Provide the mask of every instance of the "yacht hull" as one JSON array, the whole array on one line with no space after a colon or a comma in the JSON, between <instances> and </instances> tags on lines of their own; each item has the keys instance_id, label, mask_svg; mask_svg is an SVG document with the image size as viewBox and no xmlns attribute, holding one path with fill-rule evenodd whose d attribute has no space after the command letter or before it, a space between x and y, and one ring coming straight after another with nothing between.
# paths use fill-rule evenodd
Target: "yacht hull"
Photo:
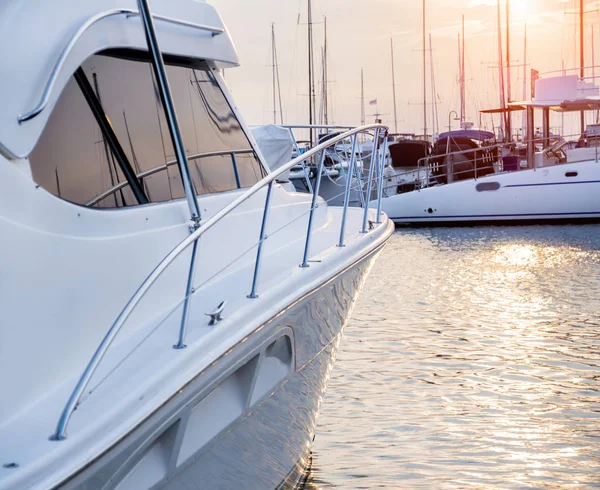
<instances>
[{"instance_id":1,"label":"yacht hull","mask_svg":"<svg viewBox=\"0 0 600 490\"><path fill-rule=\"evenodd\" d=\"M600 166L594 161L556 165L558 166L489 175L475 180L466 180L391 196L382 200L382 208L396 224L429 226L433 225L492 224L558 223L600 221Z\"/></svg>"},{"instance_id":2,"label":"yacht hull","mask_svg":"<svg viewBox=\"0 0 600 490\"><path fill-rule=\"evenodd\" d=\"M381 247L379 247L339 274L293 303L218 359L170 398L165 404L109 450L67 481L57 487L63 489L136 489L151 488L186 489L243 489L294 488L302 481L309 458L318 413L342 333L360 289Z\"/></svg>"}]
</instances>

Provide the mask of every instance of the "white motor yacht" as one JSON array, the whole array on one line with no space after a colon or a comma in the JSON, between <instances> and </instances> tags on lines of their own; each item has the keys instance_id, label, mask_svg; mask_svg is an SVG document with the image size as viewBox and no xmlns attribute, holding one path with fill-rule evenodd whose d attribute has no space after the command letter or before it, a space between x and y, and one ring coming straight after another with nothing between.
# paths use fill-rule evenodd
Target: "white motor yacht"
<instances>
[{"instance_id":1,"label":"white motor yacht","mask_svg":"<svg viewBox=\"0 0 600 490\"><path fill-rule=\"evenodd\" d=\"M526 155L507 154L507 144L487 144L479 142L485 132L473 129L448 133L446 140L451 141L446 150L429 155L419 154L404 168L386 169L382 208L395 223L408 225L493 224L554 223L596 221L600 218L600 131L594 126L576 137L576 141L553 137L550 131L550 111L580 111L600 108L598 87L580 80L575 76L563 76L536 80L536 98L531 101L511 104L510 110L527 111L528 130ZM543 118L543 133L539 139L534 136L534 109L541 110ZM372 200L371 207L377 207L378 203Z\"/></svg>"},{"instance_id":2,"label":"white motor yacht","mask_svg":"<svg viewBox=\"0 0 600 490\"><path fill-rule=\"evenodd\" d=\"M153 0L151 12L147 0L31 1L6 0L0 11L0 44L13 48L1 50L0 105L0 308L4 316L0 329L0 489L245 489L292 488L302 479L315 431L316 419L344 325L374 260L394 229L381 210L330 206L318 196L319 178L313 194L288 192L277 179L306 158L323 161L326 148L366 131L387 131L376 125L350 130L271 172L221 78L221 69L238 65L238 57L225 27L214 7L201 0ZM372 182L381 197L381 167Z\"/></svg>"}]
</instances>

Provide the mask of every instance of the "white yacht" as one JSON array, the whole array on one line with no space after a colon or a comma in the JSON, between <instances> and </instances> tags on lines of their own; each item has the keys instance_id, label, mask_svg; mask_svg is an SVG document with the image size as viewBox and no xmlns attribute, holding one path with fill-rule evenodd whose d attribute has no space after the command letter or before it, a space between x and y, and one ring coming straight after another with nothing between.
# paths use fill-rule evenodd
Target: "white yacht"
<instances>
[{"instance_id":1,"label":"white yacht","mask_svg":"<svg viewBox=\"0 0 600 490\"><path fill-rule=\"evenodd\" d=\"M330 206L315 194L288 192L277 179L304 159L325 155L325 148L365 131L386 131L374 125L353 130L270 172L223 82L220 69L238 65L238 57L226 29L214 8L202 0L153 0L151 13L146 0L30 1L6 0L0 11L0 38L2 74L0 83L0 308L4 317L0 327L0 489L93 489L292 488L302 477L314 435L316 419L343 327L372 264L394 227L381 210Z\"/></svg>"},{"instance_id":2,"label":"white yacht","mask_svg":"<svg viewBox=\"0 0 600 490\"><path fill-rule=\"evenodd\" d=\"M555 138L550 132L550 111L575 111L600 109L600 100L598 87L580 80L575 75L541 79L536 82L536 98L531 101L511 104L510 110L527 111L528 129L526 155L507 154L507 144L494 145L479 141L486 139L485 132L473 129L448 134L446 150L430 154L415 152L411 162L386 169L382 208L396 224L415 225L433 225L487 223L525 223L532 222L553 223L600 220L600 128L593 126L570 142L565 137ZM541 110L543 118L543 133L538 140L534 135L534 109ZM374 200L370 205L375 207L379 204ZM396 152L392 148L392 161Z\"/></svg>"}]
</instances>

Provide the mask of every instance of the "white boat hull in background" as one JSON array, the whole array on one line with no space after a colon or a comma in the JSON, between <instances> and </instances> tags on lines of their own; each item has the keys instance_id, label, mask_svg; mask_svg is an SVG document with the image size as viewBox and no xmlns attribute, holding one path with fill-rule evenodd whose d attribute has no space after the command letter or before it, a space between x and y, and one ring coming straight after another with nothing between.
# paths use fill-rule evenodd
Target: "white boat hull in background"
<instances>
[{"instance_id":1,"label":"white boat hull in background","mask_svg":"<svg viewBox=\"0 0 600 490\"><path fill-rule=\"evenodd\" d=\"M487 223L569 222L577 220L600 220L600 164L594 160L512 172L493 174L474 180L466 180L386 197L382 201L382 208L395 223L406 225L429 225ZM370 206L375 207L377 202L371 202Z\"/></svg>"}]
</instances>

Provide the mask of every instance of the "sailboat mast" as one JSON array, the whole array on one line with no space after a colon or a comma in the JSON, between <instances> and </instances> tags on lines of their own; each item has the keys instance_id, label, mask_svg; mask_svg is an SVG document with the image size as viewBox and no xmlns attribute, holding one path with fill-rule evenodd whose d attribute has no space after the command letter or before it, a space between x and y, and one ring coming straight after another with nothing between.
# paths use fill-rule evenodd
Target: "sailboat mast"
<instances>
[{"instance_id":1,"label":"sailboat mast","mask_svg":"<svg viewBox=\"0 0 600 490\"><path fill-rule=\"evenodd\" d=\"M308 75L309 89L309 126L314 124L315 95L314 86L314 73L313 50L312 14L312 5L311 0L308 0L308 69L309 77ZM309 139L311 147L314 141L313 134L313 129L310 129L310 137Z\"/></svg>"},{"instance_id":2,"label":"sailboat mast","mask_svg":"<svg viewBox=\"0 0 600 490\"><path fill-rule=\"evenodd\" d=\"M361 69L361 126L364 126L366 122L365 119L365 112L364 91L364 72L362 68Z\"/></svg>"},{"instance_id":3,"label":"sailboat mast","mask_svg":"<svg viewBox=\"0 0 600 490\"><path fill-rule=\"evenodd\" d=\"M427 98L426 75L426 0L423 0L422 5L423 5L422 12L422 46L423 58L422 62L423 76L423 112L424 132L424 136L427 141Z\"/></svg>"},{"instance_id":4,"label":"sailboat mast","mask_svg":"<svg viewBox=\"0 0 600 490\"><path fill-rule=\"evenodd\" d=\"M501 13L500 0L497 0L497 21L498 43L498 56L499 78L500 106L502 108L506 107L504 84L504 74L502 42L501 17ZM506 136L507 125L508 126L506 115L503 118L503 129Z\"/></svg>"},{"instance_id":5,"label":"sailboat mast","mask_svg":"<svg viewBox=\"0 0 600 490\"><path fill-rule=\"evenodd\" d=\"M584 9L583 0L580 0L579 16L580 38L580 77L582 81L584 78L584 68L585 64L584 53ZM580 121L581 133L583 134L585 130L585 115L584 111L581 111L580 116Z\"/></svg>"},{"instance_id":6,"label":"sailboat mast","mask_svg":"<svg viewBox=\"0 0 600 490\"><path fill-rule=\"evenodd\" d=\"M395 133L398 133L397 120L397 114L396 93L395 76L394 59L394 55L393 38L390 38L391 56L392 80L393 101L394 117L394 129Z\"/></svg>"},{"instance_id":7,"label":"sailboat mast","mask_svg":"<svg viewBox=\"0 0 600 490\"><path fill-rule=\"evenodd\" d=\"M510 0L506 0L506 85L507 103L511 101L511 71L510 48ZM506 134L508 142L512 141L512 120L511 113L507 111L506 116Z\"/></svg>"},{"instance_id":8,"label":"sailboat mast","mask_svg":"<svg viewBox=\"0 0 600 490\"><path fill-rule=\"evenodd\" d=\"M524 52L523 73L523 101L527 100L527 24L525 21L524 30Z\"/></svg>"},{"instance_id":9,"label":"sailboat mast","mask_svg":"<svg viewBox=\"0 0 600 490\"><path fill-rule=\"evenodd\" d=\"M433 56L432 37L430 32L429 35L429 47L430 67L431 85L432 107L432 134L434 139L439 132L439 123L437 109L437 103L436 90L434 68L433 60Z\"/></svg>"},{"instance_id":10,"label":"sailboat mast","mask_svg":"<svg viewBox=\"0 0 600 490\"><path fill-rule=\"evenodd\" d=\"M460 89L461 105L460 110L461 114L460 116L461 128L466 119L465 80L465 43L464 20L464 14L462 17L462 34L461 45L458 47L461 51L460 60L461 58L461 65L460 69L461 73L460 78Z\"/></svg>"},{"instance_id":11,"label":"sailboat mast","mask_svg":"<svg viewBox=\"0 0 600 490\"><path fill-rule=\"evenodd\" d=\"M327 125L329 124L328 106L328 72L327 49L327 19L328 18L324 17L324 36L323 59L323 114L324 124Z\"/></svg>"},{"instance_id":12,"label":"sailboat mast","mask_svg":"<svg viewBox=\"0 0 600 490\"><path fill-rule=\"evenodd\" d=\"M524 27L524 45L523 78L523 94L522 99L523 101L527 100L527 38L527 22L525 22ZM523 111L522 116L522 123L521 138L524 142L526 137L527 132L526 123L526 111Z\"/></svg>"},{"instance_id":13,"label":"sailboat mast","mask_svg":"<svg viewBox=\"0 0 600 490\"><path fill-rule=\"evenodd\" d=\"M591 55L592 59L591 63L592 73L592 79L594 84L595 82L595 59L594 38L594 25L592 25L591 28L591 42L592 40L591 49Z\"/></svg>"},{"instance_id":14,"label":"sailboat mast","mask_svg":"<svg viewBox=\"0 0 600 490\"><path fill-rule=\"evenodd\" d=\"M271 41L272 75L272 87L273 109L273 125L277 124L277 119L276 96L276 71L275 48L275 36L274 23L270 26L272 27L271 32Z\"/></svg>"},{"instance_id":15,"label":"sailboat mast","mask_svg":"<svg viewBox=\"0 0 600 490\"><path fill-rule=\"evenodd\" d=\"M460 113L461 111L460 117L461 125L463 116L462 113L463 103L462 96L463 98L462 87L462 60L461 37L460 32L457 36L457 41L458 63L458 76L460 104Z\"/></svg>"},{"instance_id":16,"label":"sailboat mast","mask_svg":"<svg viewBox=\"0 0 600 490\"><path fill-rule=\"evenodd\" d=\"M274 48L275 68L277 85L278 99L279 104L280 120L281 124L285 123L284 122L283 115L283 110L281 94L281 86L279 72L278 57L277 55L276 42L274 42Z\"/></svg>"}]
</instances>

